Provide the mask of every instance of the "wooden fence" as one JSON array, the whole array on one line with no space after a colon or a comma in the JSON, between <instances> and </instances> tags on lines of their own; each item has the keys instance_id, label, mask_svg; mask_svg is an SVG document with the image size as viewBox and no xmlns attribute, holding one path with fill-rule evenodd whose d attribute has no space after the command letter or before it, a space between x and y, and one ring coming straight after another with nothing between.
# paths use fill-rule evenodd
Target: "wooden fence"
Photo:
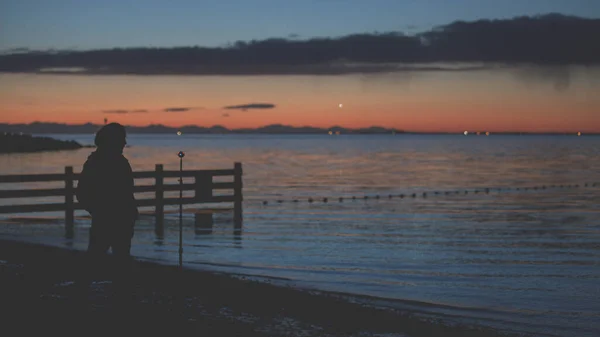
<instances>
[{"instance_id":1,"label":"wooden fence","mask_svg":"<svg viewBox=\"0 0 600 337\"><path fill-rule=\"evenodd\" d=\"M243 172L241 163L235 163L233 169L209 170L186 170L182 172L174 170L164 170L162 164L157 164L154 171L141 171L133 173L135 179L154 179L154 185L135 185L134 193L155 192L154 198L148 199L137 199L137 207L154 206L155 210L155 232L161 236L164 232L164 205L193 204L233 202L234 223L236 228L241 227L242 219L242 176ZM8 213L48 212L65 211L65 228L67 237L72 237L74 230L74 211L83 209L75 200L75 182L79 177L79 173L73 173L73 167L65 167L65 173L52 174L0 175L0 183L48 182L55 181L64 181L64 188L0 190L0 198L22 198L60 196L64 197L64 202L56 203L9 205L0 205L0 214ZM165 191L180 191L194 191L194 196L180 199L179 197L165 198ZM164 178L179 178L194 177L194 183L178 184L164 184ZM214 182L212 177L221 177L223 176L233 176L233 182ZM213 190L229 190L233 193L226 195L214 195Z\"/></svg>"}]
</instances>

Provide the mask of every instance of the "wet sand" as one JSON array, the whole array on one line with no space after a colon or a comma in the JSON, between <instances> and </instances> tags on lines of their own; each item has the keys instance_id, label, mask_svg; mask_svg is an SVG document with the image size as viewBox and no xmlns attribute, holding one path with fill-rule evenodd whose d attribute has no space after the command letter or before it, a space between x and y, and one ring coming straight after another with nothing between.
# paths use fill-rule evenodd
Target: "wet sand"
<instances>
[{"instance_id":1,"label":"wet sand","mask_svg":"<svg viewBox=\"0 0 600 337\"><path fill-rule=\"evenodd\" d=\"M3 330L11 335L55 334L66 335L105 335L109 334L164 335L243 336L484 336L508 336L498 332L475 327L451 326L415 317L409 313L375 308L352 303L335 296L236 278L229 275L203 271L190 270L140 261L132 262L126 283L119 283L113 268L96 268L90 282L85 282L87 257L83 252L19 242L0 240L0 289L3 317ZM109 258L104 262L103 266L113 266L115 261Z\"/></svg>"}]
</instances>

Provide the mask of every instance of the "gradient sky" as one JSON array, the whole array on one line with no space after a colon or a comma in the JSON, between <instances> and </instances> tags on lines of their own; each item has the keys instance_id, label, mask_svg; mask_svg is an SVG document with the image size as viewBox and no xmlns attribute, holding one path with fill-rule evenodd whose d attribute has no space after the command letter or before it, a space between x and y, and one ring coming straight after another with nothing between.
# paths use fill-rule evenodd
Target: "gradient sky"
<instances>
[{"instance_id":1,"label":"gradient sky","mask_svg":"<svg viewBox=\"0 0 600 337\"><path fill-rule=\"evenodd\" d=\"M516 16L556 12L587 17L600 17L600 1L594 0L425 0L313 0L291 1L269 0L230 0L226 1L176 0L167 1L151 0L105 0L99 1L75 0L0 0L0 51L21 47L34 49L65 48L87 49L138 46L169 46L192 45L216 46L239 40L262 39L270 37L286 37L296 33L301 38L320 36L337 36L353 33L380 31L403 31L408 33L421 31L457 20L474 20L482 18L508 18Z\"/></svg>"},{"instance_id":2,"label":"gradient sky","mask_svg":"<svg viewBox=\"0 0 600 337\"><path fill-rule=\"evenodd\" d=\"M0 74L0 123L27 123L36 121L70 123L102 123L104 119L130 125L164 124L171 126L194 125L209 126L217 124L232 128L257 127L276 123L296 125L362 127L376 125L414 131L539 131L600 132L600 67L516 67L508 69L490 69L475 71L408 71L385 74L321 76L135 76ZM413 0L363 0L277 1L258 0L204 1L108 0L94 1L56 0L0 0L0 51L22 46L33 49L59 48L88 49L131 46L220 45L238 40L260 39L298 34L302 38L379 31L419 31L460 19L500 18L556 12L587 17L600 17L600 0ZM276 106L272 109L224 110L225 106L267 102ZM146 110L139 113L104 113L110 110ZM164 111L169 108L183 108L178 112Z\"/></svg>"},{"instance_id":3,"label":"gradient sky","mask_svg":"<svg viewBox=\"0 0 600 337\"><path fill-rule=\"evenodd\" d=\"M600 132L600 68L573 67L557 69L533 67L471 71L415 71L384 74L329 76L157 76L0 74L0 122L25 123L36 121L71 123L102 123L103 119L128 125L162 124L176 127L191 124L206 126L219 124L231 128L256 127L278 123L298 126L309 125L323 127L338 125L354 128L376 125L414 131L511 131ZM276 106L272 109L227 110L223 107L250 103L270 103ZM130 113L115 114L104 111L126 110ZM181 108L186 111L164 111L169 108ZM132 114L133 110L146 110Z\"/></svg>"}]
</instances>

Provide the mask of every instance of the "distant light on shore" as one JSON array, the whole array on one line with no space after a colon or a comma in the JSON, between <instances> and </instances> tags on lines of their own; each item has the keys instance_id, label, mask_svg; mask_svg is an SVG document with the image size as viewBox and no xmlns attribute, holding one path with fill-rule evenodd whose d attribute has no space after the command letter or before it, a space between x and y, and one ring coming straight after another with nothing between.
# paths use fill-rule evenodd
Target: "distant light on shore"
<instances>
[{"instance_id":1,"label":"distant light on shore","mask_svg":"<svg viewBox=\"0 0 600 337\"><path fill-rule=\"evenodd\" d=\"M486 136L489 136L490 134L490 132L486 132Z\"/></svg>"},{"instance_id":2,"label":"distant light on shore","mask_svg":"<svg viewBox=\"0 0 600 337\"><path fill-rule=\"evenodd\" d=\"M182 135L182 133L179 129L179 131L177 131L177 135L180 136Z\"/></svg>"},{"instance_id":3,"label":"distant light on shore","mask_svg":"<svg viewBox=\"0 0 600 337\"><path fill-rule=\"evenodd\" d=\"M466 136L470 133L468 131L464 131L464 135Z\"/></svg>"},{"instance_id":4,"label":"distant light on shore","mask_svg":"<svg viewBox=\"0 0 600 337\"><path fill-rule=\"evenodd\" d=\"M329 131L328 134L331 135L334 133L331 131Z\"/></svg>"},{"instance_id":5,"label":"distant light on shore","mask_svg":"<svg viewBox=\"0 0 600 337\"><path fill-rule=\"evenodd\" d=\"M579 131L577 135L580 136L583 134L580 132Z\"/></svg>"}]
</instances>

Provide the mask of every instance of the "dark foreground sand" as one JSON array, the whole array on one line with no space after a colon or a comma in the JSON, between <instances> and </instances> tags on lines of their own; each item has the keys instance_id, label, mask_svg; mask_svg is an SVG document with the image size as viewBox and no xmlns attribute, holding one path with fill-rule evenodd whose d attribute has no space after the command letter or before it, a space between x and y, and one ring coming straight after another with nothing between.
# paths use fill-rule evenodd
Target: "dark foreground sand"
<instances>
[{"instance_id":1,"label":"dark foreground sand","mask_svg":"<svg viewBox=\"0 0 600 337\"><path fill-rule=\"evenodd\" d=\"M234 278L223 274L177 269L179 268L137 261L132 264L129 286L115 288L114 277L110 270L98 271L89 286L81 286L84 272L85 253L51 247L0 240L0 287L2 331L5 336L93 335L180 336L194 335L211 336L465 336L503 336L497 332L465 327L451 327L436 323L423 321L404 313L385 311L346 302L334 296L316 295L304 291Z\"/></svg>"}]
</instances>

